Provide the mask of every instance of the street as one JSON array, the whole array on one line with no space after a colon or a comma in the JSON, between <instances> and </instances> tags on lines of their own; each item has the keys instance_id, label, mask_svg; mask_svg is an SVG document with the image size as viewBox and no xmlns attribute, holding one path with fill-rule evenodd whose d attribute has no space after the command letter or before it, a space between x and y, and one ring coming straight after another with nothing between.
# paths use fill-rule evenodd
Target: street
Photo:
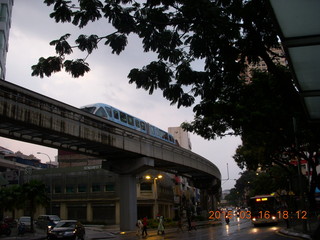
<instances>
[{"instance_id":1,"label":"street","mask_svg":"<svg viewBox=\"0 0 320 240\"><path fill-rule=\"evenodd\" d=\"M124 233L119 233L119 225L110 226L96 225L86 225L86 233L85 240L100 240L104 239L125 240L136 240L144 239L153 240L176 239L201 240L243 240L241 239L250 240L274 240L297 239L302 239L302 238L286 235L279 233L280 229L286 229L284 222L276 226L266 226L254 227L248 219L232 219L229 225L226 225L225 222L197 227L197 230L193 230L189 232L186 229L182 232L177 230L177 228L171 228L165 229L165 235L157 235L157 229L148 229L148 236L144 237L136 236L136 232L132 231ZM22 236L17 236L16 229L12 229L13 231L10 237L0 236L0 239L8 240L29 239L35 240L46 239L46 235L45 230L39 229L37 228L35 234L27 233Z\"/></svg>"},{"instance_id":2,"label":"street","mask_svg":"<svg viewBox=\"0 0 320 240\"><path fill-rule=\"evenodd\" d=\"M233 219L228 226L224 222L218 225L200 228L190 231L178 232L177 229L168 229L165 235L158 236L156 230L148 230L148 237L144 237L144 238L136 236L134 232L127 233L123 235L114 235L109 233L103 232L95 232L94 230L88 229L86 239L121 239L126 240L147 239L151 240L170 239L179 239L202 240L202 239L209 240L239 240L243 239L250 240L275 240L292 239L292 237L286 236L277 232L285 226L281 224L278 226L268 226L254 227L249 220L239 220Z\"/></svg>"}]
</instances>

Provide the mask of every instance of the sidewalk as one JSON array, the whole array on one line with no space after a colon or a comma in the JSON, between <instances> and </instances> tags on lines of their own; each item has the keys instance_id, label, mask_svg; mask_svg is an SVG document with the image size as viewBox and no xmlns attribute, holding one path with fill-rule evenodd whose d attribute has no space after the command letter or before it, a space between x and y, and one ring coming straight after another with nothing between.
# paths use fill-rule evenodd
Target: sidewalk
<instances>
[{"instance_id":1,"label":"sidewalk","mask_svg":"<svg viewBox=\"0 0 320 240\"><path fill-rule=\"evenodd\" d=\"M304 238L302 239L312 240L312 235L316 229L319 223L318 223L316 219L313 219L305 224L307 229L308 230L304 231L303 223L301 221L297 223L291 223L291 225L289 228L283 227L279 232L286 235L290 236ZM320 236L317 236L319 237L315 240L320 240Z\"/></svg>"}]
</instances>

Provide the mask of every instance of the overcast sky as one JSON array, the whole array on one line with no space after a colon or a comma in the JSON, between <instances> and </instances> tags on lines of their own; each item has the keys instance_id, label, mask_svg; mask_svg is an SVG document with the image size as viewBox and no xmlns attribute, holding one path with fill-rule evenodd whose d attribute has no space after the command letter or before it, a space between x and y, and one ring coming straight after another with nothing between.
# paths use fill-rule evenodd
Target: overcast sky
<instances>
[{"instance_id":1,"label":"overcast sky","mask_svg":"<svg viewBox=\"0 0 320 240\"><path fill-rule=\"evenodd\" d=\"M106 103L140 118L165 130L169 127L178 126L185 121L191 121L193 117L192 108L184 108L178 109L163 98L161 92L157 91L152 95L141 89L136 89L136 86L128 83L127 75L132 68L139 68L156 59L154 54L142 52L140 40L132 36L126 50L120 56L111 54L110 48L101 44L98 50L87 59L92 70L83 77L75 79L66 73L55 74L49 78L31 77L31 66L37 63L40 57L47 57L54 54L54 48L48 43L67 33L74 34L69 39L73 39L80 34L88 34L106 35L111 28L104 22L91 24L86 28L80 30L69 24L58 24L48 16L52 9L41 2L44 1L35 1L15 0L13 10L12 22L9 39L9 49L7 57L7 66L6 81L13 83L76 107L98 102ZM205 140L198 136L191 134L192 150L211 161L219 168L223 179L227 179L227 164L228 162L230 179L238 178L241 171L237 166L232 157L241 140L235 137L228 137L212 141ZM58 150L0 138L0 145L14 151L20 151L27 155L42 152L48 154L53 160ZM222 181L222 189L231 189L236 181ZM37 155L44 163L49 159L43 155ZM85 57L84 53L77 53L74 58Z\"/></svg>"}]
</instances>

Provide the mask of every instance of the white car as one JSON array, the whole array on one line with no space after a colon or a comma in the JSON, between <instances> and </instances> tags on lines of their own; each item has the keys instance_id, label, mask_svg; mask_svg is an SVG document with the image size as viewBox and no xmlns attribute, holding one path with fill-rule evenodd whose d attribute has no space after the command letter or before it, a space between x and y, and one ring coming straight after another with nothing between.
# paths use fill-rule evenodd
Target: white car
<instances>
[{"instance_id":1,"label":"white car","mask_svg":"<svg viewBox=\"0 0 320 240\"><path fill-rule=\"evenodd\" d=\"M31 231L31 217L29 216L23 216L19 218L18 223L18 227L20 224L24 224L25 230L26 231Z\"/></svg>"}]
</instances>

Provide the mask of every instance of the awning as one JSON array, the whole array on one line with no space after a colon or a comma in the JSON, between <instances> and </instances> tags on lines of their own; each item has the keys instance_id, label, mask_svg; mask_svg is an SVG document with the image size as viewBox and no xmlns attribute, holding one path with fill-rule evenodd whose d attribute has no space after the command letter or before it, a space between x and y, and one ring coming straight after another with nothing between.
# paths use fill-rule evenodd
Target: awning
<instances>
[{"instance_id":1,"label":"awning","mask_svg":"<svg viewBox=\"0 0 320 240\"><path fill-rule=\"evenodd\" d=\"M313 121L320 122L320 0L269 0L275 17L280 29L280 38L287 56L289 65L293 73L294 79L301 96L303 104L310 120Z\"/></svg>"}]
</instances>

